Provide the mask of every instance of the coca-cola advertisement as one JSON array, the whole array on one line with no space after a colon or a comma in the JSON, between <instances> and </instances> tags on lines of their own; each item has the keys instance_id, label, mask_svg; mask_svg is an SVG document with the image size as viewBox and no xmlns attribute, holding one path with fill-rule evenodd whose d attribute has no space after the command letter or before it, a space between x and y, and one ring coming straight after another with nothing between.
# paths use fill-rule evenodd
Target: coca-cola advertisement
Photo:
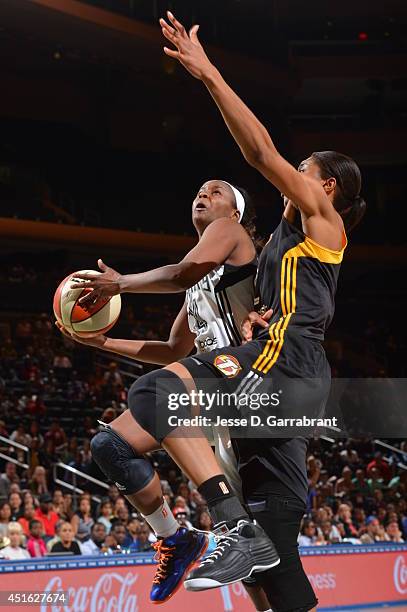
<instances>
[{"instance_id":1,"label":"coca-cola advertisement","mask_svg":"<svg viewBox=\"0 0 407 612\"><path fill-rule=\"evenodd\" d=\"M98 567L98 561L83 562L80 569L64 569L73 564L56 562L53 570L12 572L3 574L2 578L3 590L60 594L59 599L29 606L19 604L19 610L47 612L143 612L155 609L149 600L149 593L154 572L154 565L115 564ZM304 567L319 600L319 607L327 609L358 605L407 603L407 553L405 545L392 548L381 547L370 553L367 549L339 549L306 554L303 558ZM217 611L222 612L249 612L253 608L245 590L239 582L226 587L197 593L186 592L183 587L164 605L167 611L193 610L197 612Z\"/></svg>"}]
</instances>

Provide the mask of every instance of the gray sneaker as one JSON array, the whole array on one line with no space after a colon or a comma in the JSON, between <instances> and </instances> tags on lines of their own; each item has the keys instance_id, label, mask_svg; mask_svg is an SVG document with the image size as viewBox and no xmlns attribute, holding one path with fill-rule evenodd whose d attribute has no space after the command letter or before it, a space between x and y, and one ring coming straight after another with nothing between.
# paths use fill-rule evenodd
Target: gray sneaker
<instances>
[{"instance_id":1,"label":"gray sneaker","mask_svg":"<svg viewBox=\"0 0 407 612\"><path fill-rule=\"evenodd\" d=\"M191 571L184 582L186 590L197 591L220 587L249 578L255 572L262 572L280 564L280 559L273 543L259 525L241 519L236 527L220 535L215 535L216 549L203 560L200 565Z\"/></svg>"}]
</instances>

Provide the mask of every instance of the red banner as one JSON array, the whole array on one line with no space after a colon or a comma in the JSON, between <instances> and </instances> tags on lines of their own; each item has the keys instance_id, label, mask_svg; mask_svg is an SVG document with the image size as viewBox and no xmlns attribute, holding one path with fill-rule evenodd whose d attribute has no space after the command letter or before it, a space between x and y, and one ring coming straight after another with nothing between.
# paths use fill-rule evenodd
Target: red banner
<instances>
[{"instance_id":1,"label":"red banner","mask_svg":"<svg viewBox=\"0 0 407 612\"><path fill-rule=\"evenodd\" d=\"M69 602L66 606L59 604L44 604L40 606L19 606L19 610L49 612L141 612L156 609L149 601L149 592L154 568L149 565L120 566L79 569L58 569L51 571L39 571L3 574L0 578L3 590L49 592L66 591L69 595ZM326 608L379 603L407 602L407 553L403 551L343 554L338 549L338 554L307 556L303 558L304 566L319 599L319 607ZM243 587L238 583L228 587L197 593L188 593L182 588L165 606L165 611L192 610L196 612L218 611L227 612L246 612L254 610Z\"/></svg>"}]
</instances>

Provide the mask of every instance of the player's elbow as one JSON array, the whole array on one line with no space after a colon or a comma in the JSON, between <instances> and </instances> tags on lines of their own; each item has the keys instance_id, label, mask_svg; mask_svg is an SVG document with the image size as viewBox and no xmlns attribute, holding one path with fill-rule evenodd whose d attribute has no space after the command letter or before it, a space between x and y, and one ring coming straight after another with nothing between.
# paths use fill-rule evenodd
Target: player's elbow
<instances>
[{"instance_id":1,"label":"player's elbow","mask_svg":"<svg viewBox=\"0 0 407 612\"><path fill-rule=\"evenodd\" d=\"M253 167L262 173L266 169L270 169L274 160L278 154L277 150L273 147L272 149L269 145L264 145L266 146L252 148L251 150L245 153L245 158L248 163Z\"/></svg>"}]
</instances>

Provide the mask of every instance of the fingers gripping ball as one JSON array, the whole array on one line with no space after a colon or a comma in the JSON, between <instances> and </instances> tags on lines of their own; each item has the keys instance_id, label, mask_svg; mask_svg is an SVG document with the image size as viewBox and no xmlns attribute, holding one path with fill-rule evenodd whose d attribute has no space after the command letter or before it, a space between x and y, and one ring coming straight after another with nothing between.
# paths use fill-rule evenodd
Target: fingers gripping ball
<instances>
[{"instance_id":1,"label":"fingers gripping ball","mask_svg":"<svg viewBox=\"0 0 407 612\"><path fill-rule=\"evenodd\" d=\"M76 282L75 275L79 272L75 272L66 277L59 285L54 295L53 306L55 316L58 322L66 328L67 330L85 338L93 337L105 333L113 327L119 317L121 308L121 299L120 295L99 298L93 303L89 305L85 308L79 304L79 299L93 290L91 289L76 289L70 287ZM86 272L101 273L84 269L81 273Z\"/></svg>"}]
</instances>

